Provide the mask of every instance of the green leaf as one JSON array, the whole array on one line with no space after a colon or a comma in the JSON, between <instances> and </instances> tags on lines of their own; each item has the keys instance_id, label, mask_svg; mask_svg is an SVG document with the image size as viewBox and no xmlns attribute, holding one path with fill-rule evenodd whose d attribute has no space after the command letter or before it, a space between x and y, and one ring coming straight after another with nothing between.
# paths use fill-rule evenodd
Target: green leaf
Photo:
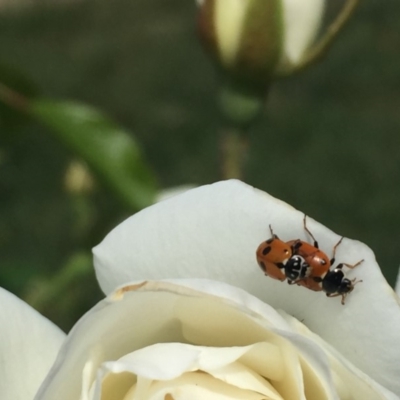
<instances>
[{"instance_id":1,"label":"green leaf","mask_svg":"<svg viewBox=\"0 0 400 400\"><path fill-rule=\"evenodd\" d=\"M141 209L153 203L156 193L155 177L143 158L140 150L133 137L95 109L86 105L69 102L60 102L40 99L42 100L32 100L28 110L32 116L45 125L75 153L81 157L115 194L119 196L126 204L134 210Z\"/></svg>"}]
</instances>

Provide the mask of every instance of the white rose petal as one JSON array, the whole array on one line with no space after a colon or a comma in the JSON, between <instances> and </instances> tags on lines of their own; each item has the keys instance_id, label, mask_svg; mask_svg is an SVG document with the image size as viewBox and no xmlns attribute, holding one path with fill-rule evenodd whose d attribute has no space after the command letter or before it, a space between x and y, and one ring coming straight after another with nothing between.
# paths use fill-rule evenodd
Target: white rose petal
<instances>
[{"instance_id":1,"label":"white rose petal","mask_svg":"<svg viewBox=\"0 0 400 400\"><path fill-rule=\"evenodd\" d=\"M163 190L157 194L155 201L156 202L160 202L168 199L180 194L182 194L187 191L196 187L198 185L180 185L182 186L168 188Z\"/></svg>"},{"instance_id":2,"label":"white rose petal","mask_svg":"<svg viewBox=\"0 0 400 400\"><path fill-rule=\"evenodd\" d=\"M164 399L166 389L175 398L182 389L179 383L185 380L191 382L187 377L193 377L193 373L199 371L206 372L211 379L201 386L205 389L224 383L224 395L228 397L229 391L241 393L245 392L247 398L261 399L268 398L280 400L281 397L271 384L259 375L259 371L252 369L252 365L247 365L246 361L251 357L250 353L257 357L264 356L266 360L273 354L280 355L279 351L273 351L272 346L265 343L259 343L251 346L223 348L215 348L176 343L153 345L129 354L114 362L104 363L96 383L96 400L101 398L101 391L104 379L118 379L118 375L125 371L147 380L168 381L158 386L156 390L152 389L153 393L161 390L164 395L159 397ZM268 362L280 363L279 357ZM263 396L255 394L253 392L261 393ZM193 385L189 385L191 392ZM201 373L200 377L206 375Z\"/></svg>"},{"instance_id":3,"label":"white rose petal","mask_svg":"<svg viewBox=\"0 0 400 400\"><path fill-rule=\"evenodd\" d=\"M303 214L283 202L238 181L227 181L194 189L148 208L126 220L108 235L102 243L94 249L96 273L103 291L108 294L117 286L133 280L179 278L205 278L222 281L244 289L276 308L280 308L301 320L312 330L337 349L349 360L360 369L394 392L400 395L400 345L400 308L397 297L384 279L371 250L362 243L347 239L337 248L336 261L352 264L364 258L362 265L347 273L350 279L356 277L363 280L348 297L344 306L335 298L327 298L320 292L313 292L301 287L294 287L263 276L255 260L255 252L259 244L270 236L268 225L272 224L275 232L284 240L298 239L309 240L303 229ZM330 255L340 236L309 218L308 227L320 243L320 248Z\"/></svg>"},{"instance_id":4,"label":"white rose petal","mask_svg":"<svg viewBox=\"0 0 400 400\"><path fill-rule=\"evenodd\" d=\"M321 24L323 12L325 7L326 0L308 0L304 1L294 0L282 0L283 7L284 25L284 56L291 64L295 65L300 62L305 52L311 45L314 41Z\"/></svg>"},{"instance_id":5,"label":"white rose petal","mask_svg":"<svg viewBox=\"0 0 400 400\"><path fill-rule=\"evenodd\" d=\"M215 2L215 25L217 41L219 48L222 60L228 65L234 62L241 44L240 37L241 39L244 24L246 20L246 10L250 4L249 0L221 0Z\"/></svg>"},{"instance_id":6,"label":"white rose petal","mask_svg":"<svg viewBox=\"0 0 400 400\"><path fill-rule=\"evenodd\" d=\"M358 380L360 379L368 383L373 388L376 384L368 376L359 370L358 370L342 355L335 349L322 340L319 336L310 331L307 327L291 316L281 311L281 313L295 331L311 339L315 343L321 346L327 353L336 387L339 389L339 395L340 399L352 398L352 389L358 385ZM362 399L369 399L371 395L369 391L370 389L368 385L363 388L359 388L358 397ZM381 387L380 390L384 396L385 399L395 399L399 397ZM361 391L366 390L365 393Z\"/></svg>"},{"instance_id":7,"label":"white rose petal","mask_svg":"<svg viewBox=\"0 0 400 400\"><path fill-rule=\"evenodd\" d=\"M0 396L1 400L21 400L32 399L56 358L59 349L66 335L58 328L22 301L0 287Z\"/></svg>"},{"instance_id":8,"label":"white rose petal","mask_svg":"<svg viewBox=\"0 0 400 400\"><path fill-rule=\"evenodd\" d=\"M286 320L270 307L247 293L218 282L185 281L185 286L170 282L144 282L121 288L101 302L81 319L70 334L51 372L34 400L86 400L181 399L283 399L305 399L310 400L339 399L337 391L344 393L343 388L334 387L331 372L336 372L336 367L328 357L323 346L308 338L306 334L296 332ZM352 366L347 373L353 375L349 379L352 383L342 400L353 399L396 399L396 397L369 378L361 379L356 368ZM209 287L208 293L197 291L188 287ZM336 364L342 365L340 358Z\"/></svg>"}]
</instances>

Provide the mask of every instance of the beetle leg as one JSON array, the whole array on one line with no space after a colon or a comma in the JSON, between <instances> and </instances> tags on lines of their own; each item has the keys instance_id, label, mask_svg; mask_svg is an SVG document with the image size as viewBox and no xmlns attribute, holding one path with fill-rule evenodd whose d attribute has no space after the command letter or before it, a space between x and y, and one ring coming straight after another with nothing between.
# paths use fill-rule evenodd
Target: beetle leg
<instances>
[{"instance_id":1,"label":"beetle leg","mask_svg":"<svg viewBox=\"0 0 400 400\"><path fill-rule=\"evenodd\" d=\"M307 218L306 214L304 214L303 223L304 228L306 232L307 232L314 242L313 245L315 248L319 249L319 246L317 241L309 229L307 228L306 223L306 218Z\"/></svg>"},{"instance_id":2,"label":"beetle leg","mask_svg":"<svg viewBox=\"0 0 400 400\"><path fill-rule=\"evenodd\" d=\"M330 264L333 265L335 261L336 250L337 248L341 243L344 238L344 237L343 235L335 245L333 249L333 253L332 257L330 261Z\"/></svg>"},{"instance_id":3,"label":"beetle leg","mask_svg":"<svg viewBox=\"0 0 400 400\"><path fill-rule=\"evenodd\" d=\"M326 293L326 296L332 298L332 297L336 297L340 296L342 297L341 302L342 305L346 304L345 303L345 299L347 295L347 293Z\"/></svg>"},{"instance_id":4,"label":"beetle leg","mask_svg":"<svg viewBox=\"0 0 400 400\"><path fill-rule=\"evenodd\" d=\"M356 263L352 265L353 264L342 263L342 265L344 265L350 269L352 269L356 267L361 264L364 260L363 259L361 260Z\"/></svg>"}]
</instances>

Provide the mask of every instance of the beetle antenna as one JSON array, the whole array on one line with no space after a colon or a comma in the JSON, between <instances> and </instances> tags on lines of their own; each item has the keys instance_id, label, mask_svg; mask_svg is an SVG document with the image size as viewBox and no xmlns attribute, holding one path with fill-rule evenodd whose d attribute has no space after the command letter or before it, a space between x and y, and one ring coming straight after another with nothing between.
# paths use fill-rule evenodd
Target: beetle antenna
<instances>
[{"instance_id":1,"label":"beetle antenna","mask_svg":"<svg viewBox=\"0 0 400 400\"><path fill-rule=\"evenodd\" d=\"M277 235L275 234L274 234L271 223L269 226L271 235L273 238L279 239Z\"/></svg>"}]
</instances>

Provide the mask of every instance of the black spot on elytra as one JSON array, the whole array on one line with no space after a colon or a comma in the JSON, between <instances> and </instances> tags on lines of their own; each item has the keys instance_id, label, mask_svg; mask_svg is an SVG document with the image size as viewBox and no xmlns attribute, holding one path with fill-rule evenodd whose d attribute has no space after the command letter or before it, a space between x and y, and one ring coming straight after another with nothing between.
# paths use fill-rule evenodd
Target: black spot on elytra
<instances>
[{"instance_id":1,"label":"black spot on elytra","mask_svg":"<svg viewBox=\"0 0 400 400\"><path fill-rule=\"evenodd\" d=\"M272 247L268 246L264 248L262 252L262 253L264 256L268 254L271 250L271 248Z\"/></svg>"},{"instance_id":2,"label":"black spot on elytra","mask_svg":"<svg viewBox=\"0 0 400 400\"><path fill-rule=\"evenodd\" d=\"M260 261L259 264L260 268L265 272L266 272L266 267L264 263L265 262Z\"/></svg>"}]
</instances>

